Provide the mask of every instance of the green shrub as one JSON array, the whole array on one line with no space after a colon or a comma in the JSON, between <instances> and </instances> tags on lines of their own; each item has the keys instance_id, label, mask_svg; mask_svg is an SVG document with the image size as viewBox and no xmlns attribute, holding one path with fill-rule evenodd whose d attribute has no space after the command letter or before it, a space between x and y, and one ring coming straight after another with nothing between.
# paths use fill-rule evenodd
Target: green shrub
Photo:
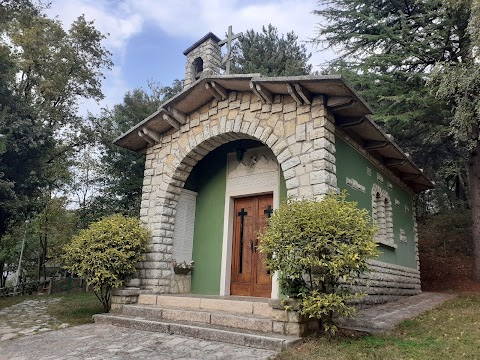
<instances>
[{"instance_id":1,"label":"green shrub","mask_svg":"<svg viewBox=\"0 0 480 360\"><path fill-rule=\"evenodd\" d=\"M63 258L65 265L65 269L86 279L87 283L92 287L98 299L102 302L105 312L109 312L111 290L120 287L128 277L135 273L135 263L141 260L149 235L148 231L141 226L138 219L125 217L121 215L112 215L90 225L88 229L82 230L65 248L65 254Z\"/></svg>"},{"instance_id":2,"label":"green shrub","mask_svg":"<svg viewBox=\"0 0 480 360\"><path fill-rule=\"evenodd\" d=\"M274 213L264 234L260 235L261 241L261 251L265 254L268 268L279 273L281 288L285 295L295 298L299 304L300 314L317 319L320 333L333 333L337 330L333 320L336 316L341 317L350 316L355 310L354 306L347 304L350 299L359 298L361 294L351 292L350 288L344 284L351 284L358 275L368 269L367 260L377 255L376 245L374 238L376 230L366 210L357 208L356 203L346 201L346 192L339 195L330 194L321 201L309 200L289 201L281 205Z\"/></svg>"}]
</instances>

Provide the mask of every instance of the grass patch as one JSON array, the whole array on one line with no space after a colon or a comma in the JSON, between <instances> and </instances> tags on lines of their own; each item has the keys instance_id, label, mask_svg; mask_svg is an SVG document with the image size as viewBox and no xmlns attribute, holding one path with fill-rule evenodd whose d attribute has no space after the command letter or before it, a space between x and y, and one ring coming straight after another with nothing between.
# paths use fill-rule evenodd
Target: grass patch
<instances>
[{"instance_id":1,"label":"grass patch","mask_svg":"<svg viewBox=\"0 0 480 360\"><path fill-rule=\"evenodd\" d=\"M63 323L67 323L70 325L79 325L93 322L92 315L100 313L103 313L103 306L102 305L93 292L74 292L70 293L45 295L26 295L11 297L6 297L0 298L0 309L2 309L19 303L26 300L38 300L48 298L59 298L62 300L57 303L49 305L47 312Z\"/></svg>"},{"instance_id":2,"label":"grass patch","mask_svg":"<svg viewBox=\"0 0 480 360\"><path fill-rule=\"evenodd\" d=\"M63 294L56 294L55 297L61 298L61 301L48 307L48 313L56 318L60 321L72 325L79 325L93 322L92 315L100 313L103 313L103 309L102 305L93 292L73 292L75 293Z\"/></svg>"},{"instance_id":3,"label":"grass patch","mask_svg":"<svg viewBox=\"0 0 480 360\"><path fill-rule=\"evenodd\" d=\"M418 360L463 359L480 359L480 310L480 295L462 295L445 303L440 307L428 312L415 319L405 321L396 330L389 334L353 338L345 337L339 337L331 340L311 338L299 347L281 353L276 360L306 360L329 359L333 360L380 359L411 359Z\"/></svg>"}]
</instances>

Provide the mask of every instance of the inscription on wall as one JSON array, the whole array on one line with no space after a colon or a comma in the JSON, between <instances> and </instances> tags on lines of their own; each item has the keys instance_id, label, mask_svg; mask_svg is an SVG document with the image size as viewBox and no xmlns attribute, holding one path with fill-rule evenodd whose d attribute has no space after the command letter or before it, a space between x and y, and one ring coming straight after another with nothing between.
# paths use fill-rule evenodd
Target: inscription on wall
<instances>
[{"instance_id":1,"label":"inscription on wall","mask_svg":"<svg viewBox=\"0 0 480 360\"><path fill-rule=\"evenodd\" d=\"M173 242L172 255L176 262L189 262L192 260L193 242L195 215L196 199L197 193L182 188L177 207L175 226L173 237Z\"/></svg>"}]
</instances>

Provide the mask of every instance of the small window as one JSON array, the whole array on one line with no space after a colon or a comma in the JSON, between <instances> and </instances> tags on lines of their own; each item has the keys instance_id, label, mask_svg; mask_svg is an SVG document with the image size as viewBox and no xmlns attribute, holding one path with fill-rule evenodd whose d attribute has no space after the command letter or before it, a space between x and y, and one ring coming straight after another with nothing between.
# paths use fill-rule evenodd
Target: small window
<instances>
[{"instance_id":1,"label":"small window","mask_svg":"<svg viewBox=\"0 0 480 360\"><path fill-rule=\"evenodd\" d=\"M396 248L396 245L394 244L393 227L392 207L389 194L384 190L380 188L376 183L372 189L372 219L378 230L376 237L376 242L391 247Z\"/></svg>"}]
</instances>

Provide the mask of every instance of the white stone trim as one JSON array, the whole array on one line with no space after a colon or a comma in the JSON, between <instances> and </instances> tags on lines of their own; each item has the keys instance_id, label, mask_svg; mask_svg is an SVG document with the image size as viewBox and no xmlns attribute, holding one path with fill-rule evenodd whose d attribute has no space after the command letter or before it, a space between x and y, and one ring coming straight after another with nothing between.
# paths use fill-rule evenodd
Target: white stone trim
<instances>
[{"instance_id":1,"label":"white stone trim","mask_svg":"<svg viewBox=\"0 0 480 360\"><path fill-rule=\"evenodd\" d=\"M395 249L397 246L394 241L393 226L392 204L389 193L385 190L381 188L378 184L374 183L372 187L371 196L372 194L372 219L374 223L378 228L378 232L375 238L376 242L378 243Z\"/></svg>"},{"instance_id":2,"label":"white stone trim","mask_svg":"<svg viewBox=\"0 0 480 360\"><path fill-rule=\"evenodd\" d=\"M277 171L277 181L262 185L258 191L256 188L247 188L239 189L229 185L228 179L229 173L228 165L226 170L227 181L225 201L224 222L221 269L220 284L220 296L226 296L230 295L231 276L231 261L232 253L233 231L234 207L234 199L239 197L250 196L272 193L273 195L273 208L277 209L280 203L280 176L279 165ZM272 277L272 289L271 298L275 299L279 299L279 292L278 275L275 273ZM250 149L254 151L255 149Z\"/></svg>"}]
</instances>

